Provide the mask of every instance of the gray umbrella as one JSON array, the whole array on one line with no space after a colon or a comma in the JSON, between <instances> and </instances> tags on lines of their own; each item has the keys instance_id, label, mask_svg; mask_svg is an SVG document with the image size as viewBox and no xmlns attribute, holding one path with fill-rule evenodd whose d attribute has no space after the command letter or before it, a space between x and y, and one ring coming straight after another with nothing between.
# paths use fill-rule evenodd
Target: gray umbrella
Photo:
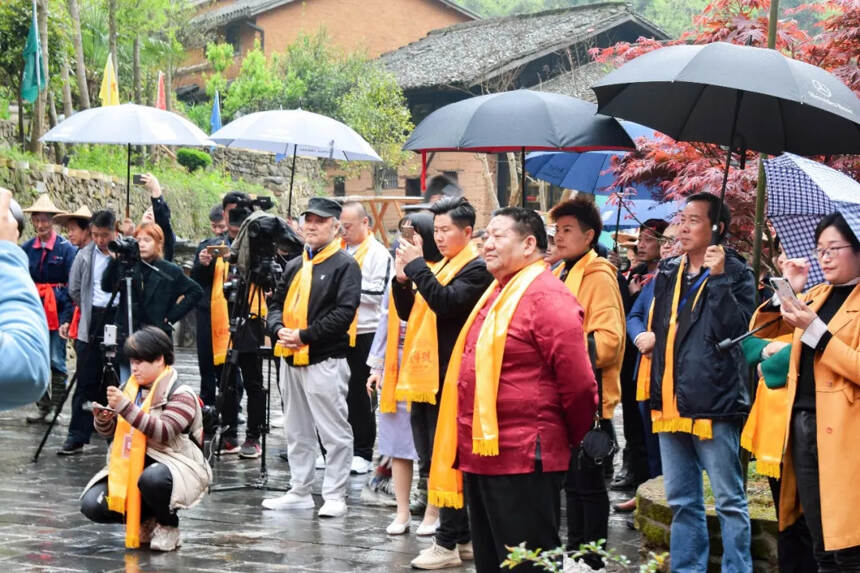
<instances>
[{"instance_id":1,"label":"gray umbrella","mask_svg":"<svg viewBox=\"0 0 860 573\"><path fill-rule=\"evenodd\" d=\"M730 146L720 198L724 197L731 152L752 150L773 155L787 151L802 155L860 153L860 101L842 81L821 68L789 58L775 50L724 43L713 43L705 45L670 46L642 55L609 74L592 87L598 98L598 112L646 125L679 141L696 141Z\"/></svg>"}]
</instances>

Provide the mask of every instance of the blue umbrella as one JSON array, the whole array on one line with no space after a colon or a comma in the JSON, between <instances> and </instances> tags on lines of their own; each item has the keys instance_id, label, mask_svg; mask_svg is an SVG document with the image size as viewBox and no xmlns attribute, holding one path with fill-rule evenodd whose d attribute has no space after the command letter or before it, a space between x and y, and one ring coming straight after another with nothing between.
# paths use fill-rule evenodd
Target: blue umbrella
<instances>
[{"instance_id":1,"label":"blue umbrella","mask_svg":"<svg viewBox=\"0 0 860 573\"><path fill-rule=\"evenodd\" d=\"M855 235L860 237L860 184L847 175L815 161L789 153L784 153L778 157L765 161L768 194L767 215L777 230L783 248L789 258L807 258L811 265L807 288L824 281L824 277L816 257L809 256L815 245L814 231L818 223L824 216L836 211L841 212Z\"/></svg>"},{"instance_id":2,"label":"blue umbrella","mask_svg":"<svg viewBox=\"0 0 860 573\"><path fill-rule=\"evenodd\" d=\"M683 209L683 201L662 202L649 199L638 199L630 200L624 199L614 204L607 202L600 208L600 213L604 230L610 231L615 230L636 228L649 219L671 220L679 210Z\"/></svg>"}]
</instances>

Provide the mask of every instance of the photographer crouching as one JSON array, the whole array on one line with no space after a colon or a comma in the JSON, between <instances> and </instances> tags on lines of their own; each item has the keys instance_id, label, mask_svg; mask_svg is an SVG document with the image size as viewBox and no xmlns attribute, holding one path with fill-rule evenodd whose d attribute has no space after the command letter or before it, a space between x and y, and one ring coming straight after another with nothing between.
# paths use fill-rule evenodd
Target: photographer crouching
<instances>
[{"instance_id":1,"label":"photographer crouching","mask_svg":"<svg viewBox=\"0 0 860 573\"><path fill-rule=\"evenodd\" d=\"M202 415L199 399L191 387L181 384L175 369L173 344L163 330L148 325L131 335L125 342L124 355L131 361L132 374L122 390L114 386L107 387L107 406L94 404L95 428L101 436L113 439L107 465L88 484L81 498L81 511L87 518L99 523L126 523L126 548L149 544L152 550L171 551L181 545L176 510L190 508L202 499L212 478L211 470L202 453Z\"/></svg>"},{"instance_id":2,"label":"photographer crouching","mask_svg":"<svg viewBox=\"0 0 860 573\"><path fill-rule=\"evenodd\" d=\"M148 325L159 327L170 337L173 332L173 325L196 307L202 295L201 287L185 275L181 267L163 259L164 233L156 223L144 223L135 230L134 237L110 242L109 247L113 257L102 277L101 289L110 293L125 276L130 276L132 283L132 316L133 324L129 330L127 315L129 303L125 287L121 285L121 302L117 317L119 336L118 342L120 347L129 333ZM121 378L126 379L130 371L127 360L124 355L119 361Z\"/></svg>"}]
</instances>

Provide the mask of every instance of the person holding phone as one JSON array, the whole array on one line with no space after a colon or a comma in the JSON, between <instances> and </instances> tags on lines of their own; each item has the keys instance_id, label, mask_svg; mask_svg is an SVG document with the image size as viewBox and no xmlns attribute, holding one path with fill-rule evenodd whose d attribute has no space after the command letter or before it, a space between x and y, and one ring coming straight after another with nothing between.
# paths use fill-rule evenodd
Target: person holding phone
<instances>
[{"instance_id":1,"label":"person holding phone","mask_svg":"<svg viewBox=\"0 0 860 573\"><path fill-rule=\"evenodd\" d=\"M856 414L856 402L860 395L860 287L860 241L842 213L836 212L823 218L815 230L816 246L811 255L818 259L827 283L818 285L798 296L779 296L779 310L772 306L760 309L754 328L780 315L782 319L758 334L768 339L791 333L792 337L787 383L788 395L786 412L790 419L785 440L779 508L779 529L784 530L796 522L802 513L812 535L813 550L819 572L860 571L860 520L852 509L860 503L855 483L860 471L860 457L855 443L860 433L860 418ZM789 259L783 266L783 272L795 293L802 293L808 280L809 264L805 259Z\"/></svg>"},{"instance_id":2,"label":"person holding phone","mask_svg":"<svg viewBox=\"0 0 860 573\"><path fill-rule=\"evenodd\" d=\"M171 212L169 207L164 198L163 193L157 178L150 173L139 175L135 175L135 184L143 185L150 194L151 207L147 210L150 214L151 219L144 218L143 222L154 222L160 226L164 235L163 254L164 261L173 262L176 237L171 222Z\"/></svg>"},{"instance_id":3,"label":"person holding phone","mask_svg":"<svg viewBox=\"0 0 860 573\"><path fill-rule=\"evenodd\" d=\"M162 330L149 326L134 333L125 341L124 352L131 362L132 375L121 389L114 386L107 387L107 405L93 405L95 430L104 437L112 439L107 466L91 478L81 498L81 513L96 523L126 523L126 548L135 548L148 544L151 550L171 551L181 545L177 510L190 508L201 501L212 478L211 470L203 455L202 415L199 400L192 388L181 383L177 371L173 368L174 352L172 341Z\"/></svg>"}]
</instances>

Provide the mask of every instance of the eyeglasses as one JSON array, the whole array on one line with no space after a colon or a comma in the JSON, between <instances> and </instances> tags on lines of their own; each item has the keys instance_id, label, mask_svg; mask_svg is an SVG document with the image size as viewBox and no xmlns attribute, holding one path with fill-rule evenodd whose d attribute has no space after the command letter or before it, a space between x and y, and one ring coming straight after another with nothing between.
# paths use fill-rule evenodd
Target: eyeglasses
<instances>
[{"instance_id":1,"label":"eyeglasses","mask_svg":"<svg viewBox=\"0 0 860 573\"><path fill-rule=\"evenodd\" d=\"M815 249L809 253L819 259L830 258L835 258L840 250L848 248L851 248L851 245L843 245L839 246L832 246L828 248L822 249Z\"/></svg>"}]
</instances>

